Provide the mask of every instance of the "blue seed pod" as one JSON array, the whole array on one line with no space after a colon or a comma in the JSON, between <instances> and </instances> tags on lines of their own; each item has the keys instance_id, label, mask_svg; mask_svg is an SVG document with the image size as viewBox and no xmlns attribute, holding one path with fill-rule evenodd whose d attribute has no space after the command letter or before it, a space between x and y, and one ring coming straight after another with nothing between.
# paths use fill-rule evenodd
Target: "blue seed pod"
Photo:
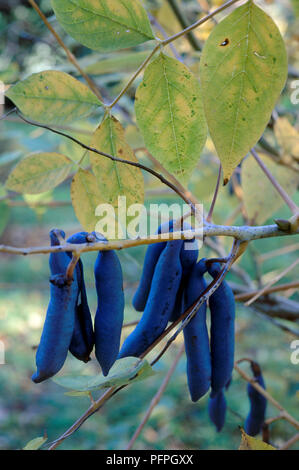
<instances>
[{"instance_id":1,"label":"blue seed pod","mask_svg":"<svg viewBox=\"0 0 299 470\"><path fill-rule=\"evenodd\" d=\"M51 277L50 300L47 312L40 343L37 350L36 359L37 372L31 377L35 383L39 383L55 375L63 366L66 359L74 328L74 315L78 292L78 287L76 279L68 286L65 281L65 274L58 274ZM66 270L69 260L67 256Z\"/></svg>"},{"instance_id":2,"label":"blue seed pod","mask_svg":"<svg viewBox=\"0 0 299 470\"><path fill-rule=\"evenodd\" d=\"M67 261L69 264L69 258L66 253L67 252L62 252L60 253L50 253L49 259L49 263L51 275L65 273L66 269L65 266ZM56 229L52 229L49 234L51 245L52 246L59 246L60 242L59 238L60 236L63 240L65 237L65 232L61 230Z\"/></svg>"},{"instance_id":3,"label":"blue seed pod","mask_svg":"<svg viewBox=\"0 0 299 470\"><path fill-rule=\"evenodd\" d=\"M209 415L210 419L214 424L215 425L218 432L220 432L225 424L226 410L227 407L226 400L223 389L218 392L218 393L214 395L209 397L208 408Z\"/></svg>"},{"instance_id":4,"label":"blue seed pod","mask_svg":"<svg viewBox=\"0 0 299 470\"><path fill-rule=\"evenodd\" d=\"M119 356L120 358L124 357L133 356L139 357L163 332L166 327L174 307L174 304L181 280L182 270L180 259L180 253L183 242L182 240L174 240L167 243L166 247L163 251L156 266L148 299L143 315L135 329L127 338L122 346Z\"/></svg>"},{"instance_id":5,"label":"blue seed pod","mask_svg":"<svg viewBox=\"0 0 299 470\"><path fill-rule=\"evenodd\" d=\"M162 242L149 245L147 249L144 261L143 270L138 288L134 296L132 301L134 308L138 311L142 312L144 311L149 294L154 273L156 265L161 254L163 250L166 246L166 242ZM158 229L158 235L164 232L169 228L170 232L173 227L173 222L172 220L167 223L162 224Z\"/></svg>"},{"instance_id":6,"label":"blue seed pod","mask_svg":"<svg viewBox=\"0 0 299 470\"><path fill-rule=\"evenodd\" d=\"M196 262L198 258L198 240L193 240L191 241L185 241L182 247L180 257L181 262L182 266L182 278L179 290L176 299L175 306L170 318L171 323L175 321L181 316L185 309L184 308L183 295L188 277L193 266ZM191 228L192 227L188 224L184 223L184 230Z\"/></svg>"},{"instance_id":7,"label":"blue seed pod","mask_svg":"<svg viewBox=\"0 0 299 470\"><path fill-rule=\"evenodd\" d=\"M74 331L70 347L70 351L74 357L84 362L88 362L94 345L94 334L91 315L88 302L84 277L84 272L82 260L80 259L76 265L76 269L79 291L79 295L75 315L75 322ZM67 239L67 243L78 244L83 244L88 242L87 238L89 234L88 232L80 232L73 235ZM72 257L72 252L67 252L67 256Z\"/></svg>"},{"instance_id":8,"label":"blue seed pod","mask_svg":"<svg viewBox=\"0 0 299 470\"><path fill-rule=\"evenodd\" d=\"M210 338L211 346L212 372L212 395L217 393L224 388L231 379L234 363L235 307L235 300L232 290L226 281L223 281L219 287L212 295L209 300L209 304L211 313L211 334ZM215 278L221 270L219 263L214 263L207 268L210 275Z\"/></svg>"},{"instance_id":9,"label":"blue seed pod","mask_svg":"<svg viewBox=\"0 0 299 470\"><path fill-rule=\"evenodd\" d=\"M251 436L256 436L262 429L263 424L265 420L266 409L267 405L267 399L262 395L253 387L251 383L248 383L247 387L247 391L250 403L250 410L245 422L244 429L247 434ZM266 389L263 377L260 371L255 379L258 384L263 388Z\"/></svg>"},{"instance_id":10,"label":"blue seed pod","mask_svg":"<svg viewBox=\"0 0 299 470\"><path fill-rule=\"evenodd\" d=\"M106 376L117 358L119 352L122 326L124 315L124 304L123 279L121 266L118 257L114 251L103 251L98 254L94 269L95 280L98 299L98 305L95 318L95 351L96 357L102 369L103 375Z\"/></svg>"},{"instance_id":11,"label":"blue seed pod","mask_svg":"<svg viewBox=\"0 0 299 470\"><path fill-rule=\"evenodd\" d=\"M187 362L187 376L190 395L193 402L197 401L206 394L210 387L211 383L211 359L208 332L206 322L206 303L204 303L197 313L184 329L184 337ZM206 271L205 259L194 265L189 276L184 296L185 310L190 307L195 302L206 287L206 283L203 276Z\"/></svg>"}]
</instances>

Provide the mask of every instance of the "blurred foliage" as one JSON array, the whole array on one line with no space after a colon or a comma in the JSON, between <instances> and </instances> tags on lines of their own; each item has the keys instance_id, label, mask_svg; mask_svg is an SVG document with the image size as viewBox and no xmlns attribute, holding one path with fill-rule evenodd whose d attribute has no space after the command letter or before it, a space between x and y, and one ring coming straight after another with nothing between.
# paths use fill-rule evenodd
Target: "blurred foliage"
<instances>
[{"instance_id":1,"label":"blurred foliage","mask_svg":"<svg viewBox=\"0 0 299 470\"><path fill-rule=\"evenodd\" d=\"M89 404L88 397L66 397L63 389L51 381L38 385L33 384L30 379L34 366L34 349L38 343L49 296L48 281L49 271L45 256L14 257L2 254L0 280L0 340L4 342L6 351L5 364L0 366L0 449L21 449L29 440L47 433L49 443L64 432L85 410ZM36 151L51 152L63 147L63 152L77 162L83 153L67 141L41 129L37 129L18 122L12 114L9 119L1 122L0 137L0 243L18 246L48 245L48 231L54 227L64 228L68 235L80 229L69 200L68 182L37 199L19 196L6 200L3 185L11 168L27 153ZM166 391L135 446L140 449L237 449L241 441L238 426L243 425L249 406L246 394L246 383L235 373L227 397L229 407L226 426L220 434L216 433L208 418L206 397L196 404L191 403L188 393L185 370L186 364L183 356ZM8 2L0 0L0 79L10 84L32 73L52 68L69 72L75 72L51 35L27 2L16 0ZM238 303L237 308L236 358L250 357L260 362L269 392L298 420L298 367L290 362L292 336L283 332L265 318ZM168 370L175 351L182 337L155 367L156 375L125 389L117 395L62 445L62 449L122 449L126 446ZM256 263L261 254L293 244L295 240L286 238L255 241L240 261L240 265L256 281L259 275L265 283L293 262L295 252L267 259L263 264ZM299 69L298 38L298 11L295 17L296 0L257 1L276 21L286 41L291 66ZM219 166L212 143L208 141L200 161L191 178L190 188L208 210L213 194ZM126 302L125 321L132 321L138 318L131 305L131 299L140 277L145 248L140 247L121 252L120 257L124 273ZM215 223L243 224L243 218L238 211L239 201L231 186L221 188L214 215ZM92 53L65 35L52 15L49 0L43 0L38 3L79 60L85 67L114 57L122 63L118 53L110 56ZM94 78L108 101L118 93L132 72L130 66L115 72L115 63L109 61L108 73L94 74ZM137 148L143 145L134 123L133 98L138 79L116 109L116 116L126 128L127 139ZM146 5L157 18L168 34L180 28L164 0L146 0ZM178 202L178 198L163 187L148 174L144 174L146 185L146 203ZM181 0L180 3L190 24L202 15L205 7L220 5L221 1ZM96 253L83 255L91 312L96 313L96 298L93 276L93 265ZM289 80L277 108L292 124L296 123L298 109L290 101L291 85ZM280 421L271 425L271 444L278 446L294 435L294 429L286 422ZM69 356L62 374L86 372L92 374L100 372L95 358L87 366ZM191 69L197 73L200 54L193 51L185 37L175 44ZM101 116L100 112L87 122L77 122L75 128L69 129L87 143ZM202 43L207 37L214 23L208 22L194 33ZM291 215L286 207L282 207L264 223L271 223L275 217L287 218ZM287 282L298 278L298 269L287 275L281 282ZM151 165L145 153L141 151L137 155L144 164ZM277 149L277 144L270 130L266 132L266 136ZM278 411L269 404L268 416L276 416ZM202 248L200 256L215 256L206 248ZM146 45L132 50L140 55L147 49ZM222 239L225 248L229 251L231 240ZM291 298L299 301L298 292L294 292ZM241 282L230 273L229 280ZM298 191L294 198L299 205ZM299 449L298 443L291 449Z\"/></svg>"}]
</instances>

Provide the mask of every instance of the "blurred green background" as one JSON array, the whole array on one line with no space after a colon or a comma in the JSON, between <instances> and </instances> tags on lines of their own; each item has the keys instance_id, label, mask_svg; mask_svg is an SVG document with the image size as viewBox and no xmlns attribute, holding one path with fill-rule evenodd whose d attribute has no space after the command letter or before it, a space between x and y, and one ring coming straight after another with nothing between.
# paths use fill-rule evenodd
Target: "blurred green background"
<instances>
[{"instance_id":1,"label":"blurred green background","mask_svg":"<svg viewBox=\"0 0 299 470\"><path fill-rule=\"evenodd\" d=\"M24 257L1 254L0 293L0 339L5 344L5 364L0 366L0 449L20 449L30 440L47 432L49 441L56 440L90 405L86 397L77 398L66 396L64 390L50 380L40 385L33 384L30 379L35 367L35 348L38 344L49 297L48 277L49 273L47 255L37 255ZM49 193L36 197L18 196L7 200L3 184L10 170L22 156L36 150L51 150L63 147L64 151L76 161L81 155L77 148L48 132L27 126L13 118L1 123L0 140L0 243L16 246L48 246L48 232L53 226L65 230L68 236L80 229L69 201L69 181ZM185 372L186 362L183 356L167 389L134 447L140 449L237 449L240 442L239 426L243 425L249 407L244 380L234 373L233 381L227 393L228 408L226 425L221 433L217 433L207 417L207 396L194 405L189 398ZM299 365L292 365L290 343L295 337L284 332L265 317L239 303L237 307L236 333L236 358L249 357L260 362L269 393L298 419L298 401ZM12 2L10 7L0 0L0 79L10 84L36 71L53 68L71 71L63 54L37 16L25 2ZM61 449L124 449L134 432L167 372L182 338L180 337L155 368L156 376L128 387L114 397L103 409L88 420L80 430L62 444ZM265 283L291 264L298 255L298 250L260 262L260 255L296 243L296 238L286 238L254 241L239 264L254 281L259 277ZM206 148L189 187L208 211L217 177L218 163L209 144ZM140 318L130 304L140 276L145 249L141 247L119 252L124 273L126 302L125 321L132 321ZM290 2L269 2L260 2L278 18L284 31L292 63L298 64L298 50L294 47L296 26L294 11ZM216 223L224 223L235 211L240 202L229 186L222 189L217 202L214 219ZM127 129L127 138L134 147L139 147L140 137L136 131L134 122L132 93L121 101L121 109L115 112ZM110 96L115 96L127 80L131 71L97 74L94 79ZM163 189L155 180L145 175L147 193L145 202L176 202L177 198ZM84 254L83 259L90 306L94 314L96 309L96 296L93 277L93 265L96 254ZM289 424L281 420L270 427L271 444L279 446L296 432ZM87 372L93 374L100 371L95 359L86 366L70 356L60 374ZM64 35L65 41L82 61L87 59L91 63L104 57L89 57L88 51ZM287 88L278 106L294 121L299 108L291 105ZM96 126L100 118L100 113L87 123L76 123L76 128L81 130L81 138ZM191 21L200 13L194 8L202 2L187 1L182 3ZM157 1L151 11L156 14L162 24L168 12L161 13L167 2ZM281 207L264 221L272 224L275 217L290 217L288 209ZM295 269L280 282L298 280L299 271ZM201 248L200 257L210 257L216 255L206 248ZM44 0L38 4L50 15L50 2ZM267 416L276 416L279 412L269 404ZM236 213L232 223L243 224L243 218ZM189 54L188 43L179 45L183 54ZM197 57L191 55L191 65L196 71ZM289 298L299 301L298 291L294 291ZM231 241L224 239L222 244L229 251ZM230 273L228 279L234 282L241 281ZM125 113L133 119L129 126L125 119ZM268 139L274 144L273 136L269 130ZM199 34L199 39L204 39L207 31ZM53 18L53 25L63 34ZM299 205L298 191L294 198ZM244 365L244 370L249 373L248 365ZM148 164L144 154L140 156ZM298 443L291 449L299 449Z\"/></svg>"}]
</instances>

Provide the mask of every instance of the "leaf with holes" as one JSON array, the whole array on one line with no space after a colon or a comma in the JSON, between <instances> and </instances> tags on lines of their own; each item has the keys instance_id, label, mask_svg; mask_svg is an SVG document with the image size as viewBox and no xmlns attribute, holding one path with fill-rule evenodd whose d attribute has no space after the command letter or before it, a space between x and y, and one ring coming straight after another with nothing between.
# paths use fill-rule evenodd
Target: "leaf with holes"
<instances>
[{"instance_id":1,"label":"leaf with holes","mask_svg":"<svg viewBox=\"0 0 299 470\"><path fill-rule=\"evenodd\" d=\"M187 183L198 161L207 136L207 128L203 108L200 86L194 75L180 62L161 53L146 69L143 81L137 90L135 106L137 121L148 149L158 161L182 183Z\"/></svg>"},{"instance_id":2,"label":"leaf with holes","mask_svg":"<svg viewBox=\"0 0 299 470\"><path fill-rule=\"evenodd\" d=\"M252 223L261 224L271 217L271 215L283 206L284 202L280 195L269 180L253 157L249 156L242 165L242 186L244 197L245 208L249 219ZM279 183L283 187L290 197L294 194L299 183L299 175L291 169L276 163L267 155L259 155L270 172Z\"/></svg>"},{"instance_id":3,"label":"leaf with holes","mask_svg":"<svg viewBox=\"0 0 299 470\"><path fill-rule=\"evenodd\" d=\"M271 18L250 0L238 8L214 28L206 43L201 57L200 74L203 91L204 104L209 130L218 154L223 166L225 183L228 181L234 169L260 138L269 120L276 101L285 83L287 75L287 56L284 42L277 27Z\"/></svg>"},{"instance_id":4,"label":"leaf with holes","mask_svg":"<svg viewBox=\"0 0 299 470\"><path fill-rule=\"evenodd\" d=\"M103 52L123 49L143 43L155 39L147 15L139 0L52 0L52 5L58 21L68 34L82 44L92 49Z\"/></svg>"},{"instance_id":5,"label":"leaf with holes","mask_svg":"<svg viewBox=\"0 0 299 470\"><path fill-rule=\"evenodd\" d=\"M25 116L41 123L51 124L64 124L86 116L97 109L102 104L89 88L85 85L71 76L63 72L53 71L47 71L33 74L26 79L9 88L6 95L20 110Z\"/></svg>"},{"instance_id":6,"label":"leaf with holes","mask_svg":"<svg viewBox=\"0 0 299 470\"><path fill-rule=\"evenodd\" d=\"M70 172L73 166L73 162L63 155L56 153L37 153L29 155L19 162L10 174L6 183L6 188L13 191L26 194L36 194L43 193L56 187L66 179Z\"/></svg>"},{"instance_id":7,"label":"leaf with holes","mask_svg":"<svg viewBox=\"0 0 299 470\"><path fill-rule=\"evenodd\" d=\"M139 168L129 165L112 161L93 152L90 152L90 160L93 172L96 176L98 185L101 193L103 202L111 204L116 208L118 204L118 196L126 196L127 207L133 204L143 204L144 198L144 182L142 173ZM113 117L107 117L98 128L94 134L91 144L92 147L111 155L122 159L138 163L138 162L132 150L125 140L124 130L119 122Z\"/></svg>"},{"instance_id":8,"label":"leaf with holes","mask_svg":"<svg viewBox=\"0 0 299 470\"><path fill-rule=\"evenodd\" d=\"M102 195L97 183L96 177L90 172L86 170L79 169L72 181L71 188L71 196L73 208L78 219L84 229L89 232L94 231L98 220L96 216L96 208L102 201Z\"/></svg>"}]
</instances>

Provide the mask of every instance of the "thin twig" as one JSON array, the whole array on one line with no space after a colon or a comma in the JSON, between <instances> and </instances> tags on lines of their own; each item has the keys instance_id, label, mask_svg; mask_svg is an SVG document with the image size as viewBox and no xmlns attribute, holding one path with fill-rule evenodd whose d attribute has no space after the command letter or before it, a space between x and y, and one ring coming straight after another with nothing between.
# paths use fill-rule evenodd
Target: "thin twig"
<instances>
[{"instance_id":1,"label":"thin twig","mask_svg":"<svg viewBox=\"0 0 299 470\"><path fill-rule=\"evenodd\" d=\"M112 109L121 98L127 91L152 58L158 50L185 35L188 34L195 29L214 17L217 14L223 11L235 3L240 0L231 0L223 5L192 25L186 28L180 32L162 41L159 41L158 43L144 62L140 66L123 89L110 105L107 106L107 108Z\"/></svg>"},{"instance_id":2,"label":"thin twig","mask_svg":"<svg viewBox=\"0 0 299 470\"><path fill-rule=\"evenodd\" d=\"M178 20L180 24L183 28L187 28L189 25L183 11L181 9L176 0L168 0L168 3ZM189 31L191 32L187 33L187 38L190 44L193 48L193 49L197 51L201 51L203 49L202 48L198 40L194 34L193 31Z\"/></svg>"},{"instance_id":3,"label":"thin twig","mask_svg":"<svg viewBox=\"0 0 299 470\"><path fill-rule=\"evenodd\" d=\"M273 293L281 291L285 291L299 287L299 281L295 281L276 286L270 287L269 288L264 290L263 295L267 295ZM260 292L260 290L254 290L256 291L252 291L239 294L236 295L235 298L236 301L245 301L252 298L252 297Z\"/></svg>"},{"instance_id":4,"label":"thin twig","mask_svg":"<svg viewBox=\"0 0 299 470\"><path fill-rule=\"evenodd\" d=\"M53 35L59 44L64 50L69 60L77 69L82 76L86 81L92 90L102 103L104 101L100 92L95 84L85 72L83 71L75 57L65 44L61 38L51 25L39 7L34 0L28 0L31 5L38 14L44 23Z\"/></svg>"},{"instance_id":5,"label":"thin twig","mask_svg":"<svg viewBox=\"0 0 299 470\"><path fill-rule=\"evenodd\" d=\"M289 234L281 230L275 225L255 227L239 226L225 226L209 224L205 226L202 230L196 231L192 231L192 236L190 230L170 233L165 233L141 239L136 239L116 240L105 243L101 242L81 244L79 250L78 245L67 244L59 246L29 247L17 247L4 245L0 245L0 252L5 253L25 256L30 255L45 254L68 251L76 251L81 254L82 253L97 251L120 250L133 247L168 241L179 238L190 241L190 237L201 240L203 237L226 236L234 238L241 241L249 241L280 236L295 235L299 232Z\"/></svg>"},{"instance_id":6,"label":"thin twig","mask_svg":"<svg viewBox=\"0 0 299 470\"><path fill-rule=\"evenodd\" d=\"M185 349L184 344L182 344L167 374L158 390L152 400L149 407L144 416L140 424L136 430L133 436L127 445L126 450L131 450L142 431L150 417L152 412L155 407L159 402L174 372L179 361L183 354Z\"/></svg>"},{"instance_id":7,"label":"thin twig","mask_svg":"<svg viewBox=\"0 0 299 470\"><path fill-rule=\"evenodd\" d=\"M296 259L295 261L282 272L278 275L273 278L264 288L260 290L249 300L243 305L248 306L249 306L265 293L271 286L277 282L287 274L299 263L299 259Z\"/></svg>"},{"instance_id":8,"label":"thin twig","mask_svg":"<svg viewBox=\"0 0 299 470\"><path fill-rule=\"evenodd\" d=\"M209 212L207 217L206 219L209 224L212 220L213 213L217 199L219 192L221 177L222 167L220 162L218 176L214 193L213 198Z\"/></svg>"},{"instance_id":9,"label":"thin twig","mask_svg":"<svg viewBox=\"0 0 299 470\"><path fill-rule=\"evenodd\" d=\"M275 178L271 173L264 163L260 158L254 148L252 150L251 148L251 153L265 174L271 182L273 186L277 191L290 209L294 215L298 213L299 212L299 208L294 202Z\"/></svg>"},{"instance_id":10,"label":"thin twig","mask_svg":"<svg viewBox=\"0 0 299 470\"><path fill-rule=\"evenodd\" d=\"M295 435L283 444L279 449L280 450L286 450L288 449L294 444L298 441L299 441L299 433L298 433Z\"/></svg>"},{"instance_id":11,"label":"thin twig","mask_svg":"<svg viewBox=\"0 0 299 470\"><path fill-rule=\"evenodd\" d=\"M169 181L162 175L140 163L119 158L111 155L107 153L96 149L85 144L76 138L61 131L56 130L46 125L31 121L23 116L17 111L17 113L22 120L31 125L42 128L48 130L53 133L60 135L72 141L84 149L102 156L107 158L113 161L133 166L143 170L151 174L161 181L162 183L166 185L170 188L177 194L188 204L189 204L193 212L196 213L196 208L192 202L173 184Z\"/></svg>"},{"instance_id":12,"label":"thin twig","mask_svg":"<svg viewBox=\"0 0 299 470\"><path fill-rule=\"evenodd\" d=\"M180 32L170 37L166 40L162 41L162 45L164 46L170 43L171 42L176 40L192 31L206 22L214 17L214 16L228 8L239 1L240 0L230 0L212 12L211 12L206 16Z\"/></svg>"}]
</instances>

